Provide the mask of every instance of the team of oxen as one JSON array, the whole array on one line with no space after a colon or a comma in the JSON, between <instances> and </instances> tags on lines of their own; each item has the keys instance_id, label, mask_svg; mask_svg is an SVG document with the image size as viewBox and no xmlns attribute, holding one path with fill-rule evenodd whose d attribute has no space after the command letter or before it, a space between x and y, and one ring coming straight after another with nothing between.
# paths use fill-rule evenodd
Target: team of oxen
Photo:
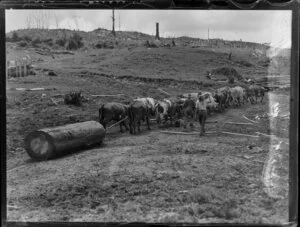
<instances>
[{"instance_id":1,"label":"team of oxen","mask_svg":"<svg viewBox=\"0 0 300 227\"><path fill-rule=\"evenodd\" d=\"M177 124L179 119L184 119L189 116L195 114L195 105L186 105L186 103L196 103L200 94L204 96L207 102L207 110L208 114L212 114L214 112L223 112L227 108L231 106L238 109L243 104L248 103L255 104L253 103L263 102L265 90L262 86L255 85L246 86L239 86L231 87L225 86L218 89L213 92L203 92L182 94L176 97L162 100L157 100L150 97L134 99L128 104L113 102L102 104L99 110L99 121L106 129L108 124L113 121L119 122L121 132L123 132L123 126L132 134L136 134L136 129L140 132L141 121L146 121L148 130L150 130L150 117L155 118L157 123L160 125L169 121L171 126L173 125L175 119ZM193 102L186 102L187 98L193 100ZM127 125L126 120L129 124L129 128Z\"/></svg>"}]
</instances>

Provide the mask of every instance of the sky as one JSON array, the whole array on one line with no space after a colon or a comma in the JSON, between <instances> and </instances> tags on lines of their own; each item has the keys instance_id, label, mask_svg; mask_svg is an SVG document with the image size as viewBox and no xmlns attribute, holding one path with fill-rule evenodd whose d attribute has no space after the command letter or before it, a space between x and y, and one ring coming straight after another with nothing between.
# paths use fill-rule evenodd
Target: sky
<instances>
[{"instance_id":1,"label":"sky","mask_svg":"<svg viewBox=\"0 0 300 227\"><path fill-rule=\"evenodd\" d=\"M286 11L274 10L270 11L264 10L257 11L209 10L115 10L115 27L116 31L135 31L155 35L155 23L159 22L160 35L164 37L171 37L188 36L198 38L207 39L209 34L209 38L219 38L227 40L238 40L261 43L270 43L271 46L285 48L291 48L291 11ZM77 29L85 31L91 31L98 28L112 29L112 10L6 10L6 33L18 29L28 28L29 24L33 26L35 19L43 16L44 25L49 28L54 28Z\"/></svg>"}]
</instances>

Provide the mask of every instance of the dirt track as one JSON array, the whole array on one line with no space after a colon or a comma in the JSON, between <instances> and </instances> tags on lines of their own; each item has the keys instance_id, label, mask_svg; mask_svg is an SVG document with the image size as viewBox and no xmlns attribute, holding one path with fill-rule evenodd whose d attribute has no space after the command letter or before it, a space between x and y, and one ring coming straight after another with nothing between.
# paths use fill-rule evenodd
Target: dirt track
<instances>
[{"instance_id":1,"label":"dirt track","mask_svg":"<svg viewBox=\"0 0 300 227\"><path fill-rule=\"evenodd\" d=\"M266 187L261 180L264 164L268 157L269 145L269 140L262 137L257 138L245 137L235 137L219 134L212 134L201 138L197 135L191 136L161 134L156 126L152 124L152 131L147 131L144 126L140 135L132 136L127 133L121 134L117 132L110 134L102 146L45 162L36 163L29 161L24 166L9 170L7 174L8 182L8 204L17 208L8 208L9 220L38 221L106 221L131 222L135 221L158 222L221 222L281 222L287 218L287 211L281 208L288 200L269 198L262 188ZM225 114L212 116L210 119L222 122L233 120L247 122L240 117L240 112L247 116L251 113L252 105L240 110L229 109ZM233 131L252 134L256 131L267 133L262 124L244 131L235 126L225 126L221 124L221 130ZM219 130L215 124L208 124L207 130ZM260 104L256 109L264 113ZM200 130L197 124L195 130Z\"/></svg>"},{"instance_id":2,"label":"dirt track","mask_svg":"<svg viewBox=\"0 0 300 227\"><path fill-rule=\"evenodd\" d=\"M74 57L59 57L55 61L45 57L44 62L38 64L38 68L54 69L59 77L49 77L41 70L38 75L9 80L7 84L7 131L8 141L7 164L7 186L8 220L31 221L48 221L143 222L181 222L282 223L286 222L288 217L287 181L288 171L288 147L285 141L278 151L281 157L279 191L272 194L266 188L266 179L264 169L274 156L270 157L272 145L279 144L277 139L271 140L266 137L248 137L227 135L219 132L226 131L256 135L255 132L274 134L280 138L288 138L288 119L273 120L275 131L270 131L269 103L280 102L280 115L289 112L289 91L280 90L270 93L263 104L252 105L248 104L238 109L229 108L224 113L211 115L208 120L216 120L219 124L207 124L207 131L218 131L201 138L197 135L169 135L160 133L160 130L183 130L178 128L161 129L152 123L150 132L144 126L140 135L132 136L128 133L120 134L117 127L108 132L103 145L44 162L33 162L25 152L22 140L26 134L36 129L88 120L97 120L97 109L100 103L111 101L125 102L130 97L142 97L149 96L159 99L167 97L156 89L160 87L173 95L197 90L199 86L176 77L192 66L187 61L178 66L179 72L173 75L178 82L172 84L164 81L155 81L149 82L133 78L139 76L142 66L133 67L132 60L123 60L113 51L95 52L107 60L91 63L92 57L80 52ZM63 94L80 88L88 99L81 107L67 106L62 103ZM242 115L260 123L245 127L223 124L227 121L247 122ZM161 70L162 78L167 78L168 72L165 63L156 60L152 63ZM50 90L32 92L11 90L20 87L43 87ZM90 94L114 94L125 93L123 97L96 99ZM132 70L132 77L118 78L104 75L128 75ZM221 55L217 54L203 52L208 56L219 59ZM190 79L202 80L195 76L199 69L195 68ZM200 55L194 51L189 57L195 60ZM125 52L127 57L132 58L138 53ZM203 88L210 91L215 88L213 84ZM180 49L171 54L183 54L184 50ZM58 101L58 105L52 104L50 97ZM157 55L170 53L161 49ZM120 69L122 64L128 67L128 71ZM200 130L197 122L195 130ZM156 59L155 51L151 56ZM172 61L170 65L178 65ZM151 63L146 69L152 68Z\"/></svg>"}]
</instances>

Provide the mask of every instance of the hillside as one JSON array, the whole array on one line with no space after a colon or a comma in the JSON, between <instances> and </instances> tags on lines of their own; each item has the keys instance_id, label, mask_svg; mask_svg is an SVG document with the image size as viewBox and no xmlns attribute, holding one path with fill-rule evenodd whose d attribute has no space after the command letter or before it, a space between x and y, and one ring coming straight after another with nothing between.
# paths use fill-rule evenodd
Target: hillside
<instances>
[{"instance_id":1,"label":"hillside","mask_svg":"<svg viewBox=\"0 0 300 227\"><path fill-rule=\"evenodd\" d=\"M168 38L162 38L156 41L153 36L137 32L116 31L117 36L115 38L108 29L97 29L91 32L75 31L64 29L55 29L51 30L41 29L22 29L16 31L7 33L7 60L15 60L29 54L32 59L37 59L40 57L35 52L40 49L52 52L68 49L72 51L76 51L77 56L83 57L82 62L85 62L83 69L88 66L90 70L94 68L93 64L99 60L101 71L111 73L111 70L107 70L107 62L111 65L121 67L120 75L131 75L135 69L143 69L143 75L135 75L138 76L171 78L175 77L180 80L192 80L203 79L207 72L217 67L224 66L232 67L245 77L254 78L268 75L267 67L270 61L267 55L267 47L260 48L258 43L258 50L253 47L247 47L248 43L245 42L245 47L236 46L233 41L215 40L202 40L188 37ZM75 34L79 37L81 43L80 47L70 48L68 44ZM63 61L70 61L73 56L71 58L63 57ZM172 40L175 40L176 48L172 47ZM232 59L227 58L229 53L232 53ZM118 51L123 54L118 57L116 56ZM116 57L110 59L110 54ZM18 36L14 41L13 35ZM109 62L105 61L106 58L109 57ZM97 48L102 50L97 52ZM252 46L257 44L250 43Z\"/></svg>"}]
</instances>

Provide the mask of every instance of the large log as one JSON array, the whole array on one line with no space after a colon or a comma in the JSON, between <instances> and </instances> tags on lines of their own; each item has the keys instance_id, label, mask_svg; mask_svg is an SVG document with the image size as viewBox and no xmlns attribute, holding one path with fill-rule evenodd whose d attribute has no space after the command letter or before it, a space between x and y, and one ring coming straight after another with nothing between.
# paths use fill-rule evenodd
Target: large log
<instances>
[{"instance_id":1,"label":"large log","mask_svg":"<svg viewBox=\"0 0 300 227\"><path fill-rule=\"evenodd\" d=\"M29 134L25 139L25 148L29 156L37 160L47 160L68 153L72 152L86 146L97 144L101 144L104 139L106 132L103 126L99 122L93 121L89 121L85 122L72 124L51 128L47 128L35 131Z\"/></svg>"}]
</instances>

